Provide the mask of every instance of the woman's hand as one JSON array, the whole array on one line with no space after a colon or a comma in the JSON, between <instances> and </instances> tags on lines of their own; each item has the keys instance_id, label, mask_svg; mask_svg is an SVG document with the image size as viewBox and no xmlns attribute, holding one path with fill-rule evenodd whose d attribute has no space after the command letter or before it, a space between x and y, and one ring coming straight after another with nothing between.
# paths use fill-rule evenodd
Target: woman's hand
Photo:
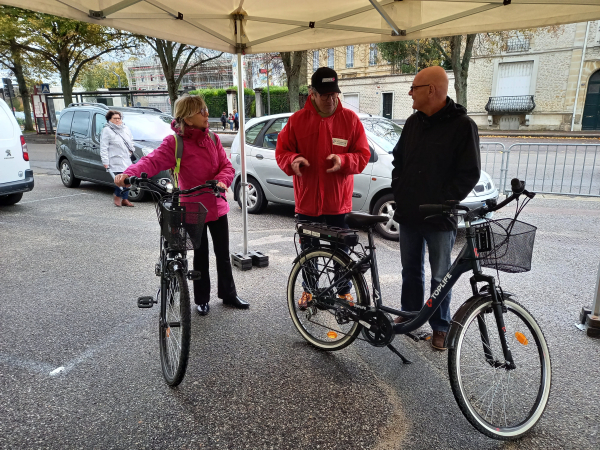
<instances>
[{"instance_id":1,"label":"woman's hand","mask_svg":"<svg viewBox=\"0 0 600 450\"><path fill-rule=\"evenodd\" d=\"M117 185L119 187L128 187L132 185L126 185L125 183L125 179L128 178L128 175L124 174L118 174L117 176L116 174L114 181L116 186Z\"/></svg>"},{"instance_id":2,"label":"woman's hand","mask_svg":"<svg viewBox=\"0 0 600 450\"><path fill-rule=\"evenodd\" d=\"M226 191L228 191L228 187L222 182L218 182L217 185L217 187L219 187L225 190Z\"/></svg>"},{"instance_id":3,"label":"woman's hand","mask_svg":"<svg viewBox=\"0 0 600 450\"><path fill-rule=\"evenodd\" d=\"M104 165L104 166L107 170L109 167L109 166L105 164Z\"/></svg>"}]
</instances>

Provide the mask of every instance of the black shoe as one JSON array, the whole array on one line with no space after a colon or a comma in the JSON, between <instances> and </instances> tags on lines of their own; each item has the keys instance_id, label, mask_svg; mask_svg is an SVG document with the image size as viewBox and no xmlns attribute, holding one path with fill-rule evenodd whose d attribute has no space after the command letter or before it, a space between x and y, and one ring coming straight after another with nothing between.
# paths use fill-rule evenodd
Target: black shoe
<instances>
[{"instance_id":1,"label":"black shoe","mask_svg":"<svg viewBox=\"0 0 600 450\"><path fill-rule=\"evenodd\" d=\"M198 304L197 307L197 311L199 315L204 316L208 314L209 312L209 304L207 303L203 304Z\"/></svg>"},{"instance_id":2,"label":"black shoe","mask_svg":"<svg viewBox=\"0 0 600 450\"><path fill-rule=\"evenodd\" d=\"M234 307L240 309L248 309L250 304L243 300L238 296L237 296L230 299L224 299L222 304Z\"/></svg>"}]
</instances>

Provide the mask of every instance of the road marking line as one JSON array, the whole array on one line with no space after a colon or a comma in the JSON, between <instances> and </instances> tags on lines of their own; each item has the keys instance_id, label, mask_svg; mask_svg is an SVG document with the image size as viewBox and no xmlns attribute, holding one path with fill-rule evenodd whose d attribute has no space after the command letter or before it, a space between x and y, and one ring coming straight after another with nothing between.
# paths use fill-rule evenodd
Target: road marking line
<instances>
[{"instance_id":1,"label":"road marking line","mask_svg":"<svg viewBox=\"0 0 600 450\"><path fill-rule=\"evenodd\" d=\"M37 202L46 200L50 200L64 198L75 196L84 195L89 195L91 194L83 193L77 193L79 194L74 194L70 195L55 197L43 199L34 200L30 201L20 202L20 204L23 204Z\"/></svg>"},{"instance_id":2,"label":"road marking line","mask_svg":"<svg viewBox=\"0 0 600 450\"><path fill-rule=\"evenodd\" d=\"M35 361L28 360L9 355L4 354L0 354L0 363L19 368L32 371L46 373L50 372L54 366L46 363L42 363Z\"/></svg>"}]
</instances>

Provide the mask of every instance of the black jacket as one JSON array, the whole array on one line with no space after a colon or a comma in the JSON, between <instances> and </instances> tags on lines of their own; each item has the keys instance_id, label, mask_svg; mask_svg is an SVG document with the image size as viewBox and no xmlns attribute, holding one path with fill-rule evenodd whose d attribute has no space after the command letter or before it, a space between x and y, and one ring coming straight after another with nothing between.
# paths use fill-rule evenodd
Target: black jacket
<instances>
[{"instance_id":1,"label":"black jacket","mask_svg":"<svg viewBox=\"0 0 600 450\"><path fill-rule=\"evenodd\" d=\"M392 188L395 196L396 208L394 219L401 224L423 225L431 229L442 230L451 230L457 227L457 218L441 217L424 221L418 210L420 204L440 204L447 200L462 201L476 185L480 176L480 155L478 129L473 120L468 117L465 108L448 97L446 106L430 117L419 111L408 118L393 152Z\"/></svg>"}]
</instances>

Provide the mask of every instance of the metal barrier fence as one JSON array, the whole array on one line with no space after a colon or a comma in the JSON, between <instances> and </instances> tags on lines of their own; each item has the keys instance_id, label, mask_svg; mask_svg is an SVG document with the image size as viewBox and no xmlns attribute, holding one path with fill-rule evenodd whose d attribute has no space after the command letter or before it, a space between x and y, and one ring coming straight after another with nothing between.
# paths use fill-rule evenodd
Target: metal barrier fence
<instances>
[{"instance_id":1,"label":"metal barrier fence","mask_svg":"<svg viewBox=\"0 0 600 450\"><path fill-rule=\"evenodd\" d=\"M484 142L480 144L481 164L481 168L490 175L499 192L504 192L507 175L507 167L508 155L504 145L498 142Z\"/></svg>"},{"instance_id":2,"label":"metal barrier fence","mask_svg":"<svg viewBox=\"0 0 600 450\"><path fill-rule=\"evenodd\" d=\"M517 143L509 146L505 167L505 178L517 178L525 180L528 188L534 192L562 195L572 195L600 197L600 144L557 144L535 143ZM507 190L506 179L503 188Z\"/></svg>"}]
</instances>

